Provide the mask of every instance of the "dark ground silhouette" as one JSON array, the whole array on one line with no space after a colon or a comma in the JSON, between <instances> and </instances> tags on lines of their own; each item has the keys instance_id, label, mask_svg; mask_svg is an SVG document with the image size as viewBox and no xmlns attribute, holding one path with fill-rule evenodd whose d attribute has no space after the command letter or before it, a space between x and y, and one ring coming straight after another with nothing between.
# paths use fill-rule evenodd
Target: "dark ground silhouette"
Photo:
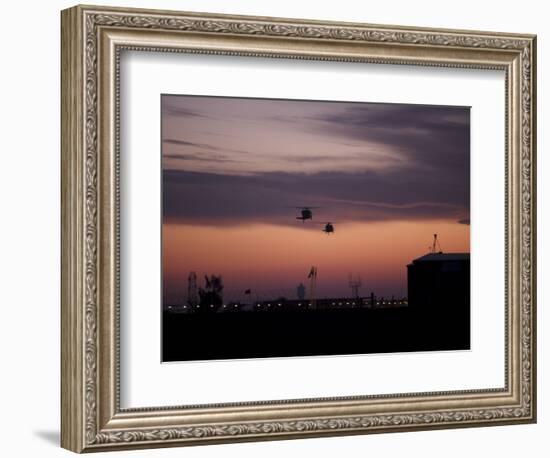
<instances>
[{"instance_id":1,"label":"dark ground silhouette","mask_svg":"<svg viewBox=\"0 0 550 458\"><path fill-rule=\"evenodd\" d=\"M389 309L289 310L266 312L211 313L201 314L179 314L164 312L163 321L163 361L174 361L322 355L401 352L444 350L464 350L470 348L470 308L457 308L433 310L423 310L411 307Z\"/></svg>"}]
</instances>

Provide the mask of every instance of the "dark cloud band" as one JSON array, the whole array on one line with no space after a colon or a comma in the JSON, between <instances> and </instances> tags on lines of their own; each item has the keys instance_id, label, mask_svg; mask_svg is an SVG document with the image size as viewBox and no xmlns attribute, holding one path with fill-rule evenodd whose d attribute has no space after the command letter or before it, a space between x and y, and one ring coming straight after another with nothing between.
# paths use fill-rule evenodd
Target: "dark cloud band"
<instances>
[{"instance_id":1,"label":"dark cloud band","mask_svg":"<svg viewBox=\"0 0 550 458\"><path fill-rule=\"evenodd\" d=\"M464 219L469 213L469 188L454 186L434 176L432 180L423 179L414 184L410 178L404 184L401 176L385 177L372 173L347 174L343 173L300 174L270 173L247 176L225 175L167 170L163 174L163 213L166 221L190 224L232 224L265 223L286 225L295 223L293 207L305 205L322 207L316 212L320 220L359 221L407 220L437 218Z\"/></svg>"}]
</instances>

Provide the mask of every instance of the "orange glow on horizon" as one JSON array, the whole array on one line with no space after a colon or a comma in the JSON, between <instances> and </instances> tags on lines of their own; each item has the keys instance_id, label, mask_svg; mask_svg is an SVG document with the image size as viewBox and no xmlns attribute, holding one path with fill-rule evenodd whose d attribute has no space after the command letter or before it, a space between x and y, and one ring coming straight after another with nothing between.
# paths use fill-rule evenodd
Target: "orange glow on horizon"
<instances>
[{"instance_id":1,"label":"orange glow on horizon","mask_svg":"<svg viewBox=\"0 0 550 458\"><path fill-rule=\"evenodd\" d=\"M196 271L201 285L204 274L222 274L226 291L238 291L251 288L254 292L282 289L294 289L301 282L307 285L307 275L312 264L318 267L318 297L349 294L348 274L360 275L363 283L362 295L366 295L372 291L379 295L406 295L406 265L414 259L427 253L433 234L437 232L443 252L470 252L470 226L446 220L422 220L418 221L397 221L339 224L335 225L336 234L326 235L321 231L322 226L305 223L305 227L258 224L222 227L170 224L163 224L163 275L166 291L170 294L184 294L189 271Z\"/></svg>"}]
</instances>

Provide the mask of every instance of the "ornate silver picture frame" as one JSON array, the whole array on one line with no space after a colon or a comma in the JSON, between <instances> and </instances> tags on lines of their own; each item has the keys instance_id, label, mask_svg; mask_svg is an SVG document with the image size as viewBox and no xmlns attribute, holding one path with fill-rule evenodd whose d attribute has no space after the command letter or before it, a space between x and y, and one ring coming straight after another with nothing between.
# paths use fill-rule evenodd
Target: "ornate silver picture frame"
<instances>
[{"instance_id":1,"label":"ornate silver picture frame","mask_svg":"<svg viewBox=\"0 0 550 458\"><path fill-rule=\"evenodd\" d=\"M344 23L85 6L78 6L62 11L62 252L61 359L62 363L61 446L70 450L82 452L263 440L524 423L536 422L536 252L535 158L536 148L536 36L530 35ZM342 391L341 396L232 403L136 408L121 408L120 357L119 151L120 147L120 56L126 49L138 52L212 54L234 56L441 67L503 71L505 75L505 184L502 197L506 202L505 235L505 298L504 387L473 390L354 396Z\"/></svg>"}]
</instances>

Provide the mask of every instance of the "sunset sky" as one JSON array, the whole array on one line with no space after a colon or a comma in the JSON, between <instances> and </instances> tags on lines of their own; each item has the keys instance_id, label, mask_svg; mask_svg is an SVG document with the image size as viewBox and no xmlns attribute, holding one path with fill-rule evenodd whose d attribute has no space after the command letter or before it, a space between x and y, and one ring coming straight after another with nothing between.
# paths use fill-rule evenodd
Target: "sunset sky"
<instances>
[{"instance_id":1,"label":"sunset sky","mask_svg":"<svg viewBox=\"0 0 550 458\"><path fill-rule=\"evenodd\" d=\"M204 274L222 274L225 287L224 300L240 299L247 288L262 301L283 295L294 299L297 285L302 281L307 287L307 275L312 265L318 268L318 297L349 297L348 275L360 276L363 284L360 293L366 296L372 291L379 296L406 296L406 265L413 259L426 253L434 233L438 234L444 252L469 252L470 148L470 111L468 107L457 107L312 101L303 101L164 95L161 100L162 119L163 197L163 298L168 301L185 299L188 271L196 271L201 285ZM315 206L313 221L299 222L297 206ZM334 223L336 234L328 235L321 231L326 220Z\"/></svg>"}]
</instances>

